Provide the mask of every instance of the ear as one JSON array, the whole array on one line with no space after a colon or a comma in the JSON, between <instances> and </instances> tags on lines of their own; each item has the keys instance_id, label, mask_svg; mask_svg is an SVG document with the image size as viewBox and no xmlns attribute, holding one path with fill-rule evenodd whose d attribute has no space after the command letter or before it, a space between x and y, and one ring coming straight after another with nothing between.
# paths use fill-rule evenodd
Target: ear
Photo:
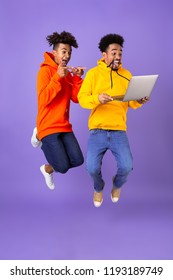
<instances>
[{"instance_id":1,"label":"ear","mask_svg":"<svg viewBox=\"0 0 173 280\"><path fill-rule=\"evenodd\" d=\"M52 53L55 57L56 51L55 50L52 50Z\"/></svg>"},{"instance_id":2,"label":"ear","mask_svg":"<svg viewBox=\"0 0 173 280\"><path fill-rule=\"evenodd\" d=\"M105 60L106 57L106 52L102 52L102 55Z\"/></svg>"}]
</instances>

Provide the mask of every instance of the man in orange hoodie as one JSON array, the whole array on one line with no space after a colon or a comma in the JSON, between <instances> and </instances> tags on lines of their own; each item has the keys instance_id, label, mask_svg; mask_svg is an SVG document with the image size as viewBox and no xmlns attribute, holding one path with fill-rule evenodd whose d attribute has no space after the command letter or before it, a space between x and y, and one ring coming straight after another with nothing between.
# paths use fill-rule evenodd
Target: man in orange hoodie
<instances>
[{"instance_id":1,"label":"man in orange hoodie","mask_svg":"<svg viewBox=\"0 0 173 280\"><path fill-rule=\"evenodd\" d=\"M83 164L84 159L79 145L72 130L72 126L69 120L70 101L78 103L77 95L83 81L81 77L84 72L85 67L68 67L67 65L71 57L72 51L72 47L77 48L78 46L76 39L71 33L64 31L59 34L56 32L46 38L50 46L54 46L52 53L46 52L44 54L44 61L41 65L38 73L37 80L38 105L37 126L34 130L31 140L31 144L35 147L40 146L43 151L48 163L41 166L40 169L45 179L45 181L48 187L53 190L55 186L53 179L53 172L66 173L70 168L79 166Z\"/></svg>"}]
</instances>

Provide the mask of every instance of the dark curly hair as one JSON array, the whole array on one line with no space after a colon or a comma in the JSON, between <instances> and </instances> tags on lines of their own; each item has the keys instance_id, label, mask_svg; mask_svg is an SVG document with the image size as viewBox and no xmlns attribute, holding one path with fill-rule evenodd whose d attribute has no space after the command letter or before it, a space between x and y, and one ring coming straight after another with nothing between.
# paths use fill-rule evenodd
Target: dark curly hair
<instances>
[{"instance_id":1,"label":"dark curly hair","mask_svg":"<svg viewBox=\"0 0 173 280\"><path fill-rule=\"evenodd\" d=\"M107 49L110 44L118 44L122 47L123 47L124 39L121 35L115 34L108 34L103 37L101 39L98 45L98 49L99 48L101 52L106 52Z\"/></svg>"},{"instance_id":2,"label":"dark curly hair","mask_svg":"<svg viewBox=\"0 0 173 280\"><path fill-rule=\"evenodd\" d=\"M48 40L49 46L53 45L53 49L57 49L56 48L59 43L68 44L73 47L76 48L78 48L78 44L75 38L71 33L64 31L59 34L56 32L55 31L52 35L48 35L46 38L47 42Z\"/></svg>"}]
</instances>

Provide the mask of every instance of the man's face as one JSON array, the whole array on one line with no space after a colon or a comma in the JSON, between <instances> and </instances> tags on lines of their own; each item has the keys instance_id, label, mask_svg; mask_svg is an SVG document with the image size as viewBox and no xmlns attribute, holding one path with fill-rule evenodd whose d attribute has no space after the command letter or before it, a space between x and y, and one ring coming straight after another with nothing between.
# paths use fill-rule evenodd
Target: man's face
<instances>
[{"instance_id":1,"label":"man's face","mask_svg":"<svg viewBox=\"0 0 173 280\"><path fill-rule=\"evenodd\" d=\"M103 52L103 56L104 60L107 65L111 65L109 66L113 69L111 70L116 70L120 67L119 66L122 62L122 47L118 44L110 44L107 49L106 52Z\"/></svg>"},{"instance_id":2,"label":"man's face","mask_svg":"<svg viewBox=\"0 0 173 280\"><path fill-rule=\"evenodd\" d=\"M59 65L61 62L61 65L66 66L68 63L71 57L72 49L70 45L68 44L59 43L56 49L51 52L53 53L55 62Z\"/></svg>"}]
</instances>

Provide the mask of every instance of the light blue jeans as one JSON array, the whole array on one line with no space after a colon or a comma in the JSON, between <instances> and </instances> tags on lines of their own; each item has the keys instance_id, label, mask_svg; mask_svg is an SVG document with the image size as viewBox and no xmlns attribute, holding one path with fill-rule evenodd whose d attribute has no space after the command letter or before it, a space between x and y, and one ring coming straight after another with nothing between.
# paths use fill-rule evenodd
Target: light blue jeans
<instances>
[{"instance_id":1,"label":"light blue jeans","mask_svg":"<svg viewBox=\"0 0 173 280\"><path fill-rule=\"evenodd\" d=\"M114 177L113 182L113 187L120 188L125 183L130 172L133 168L133 161L128 139L125 131L117 130L110 130L94 129L89 131L89 135L87 151L87 158L86 162L87 166L87 170L93 180L95 192L101 192L104 187L104 182L102 178L102 174L101 170L102 162L103 157L107 150L110 150L114 156L117 163L117 172Z\"/></svg>"}]
</instances>

